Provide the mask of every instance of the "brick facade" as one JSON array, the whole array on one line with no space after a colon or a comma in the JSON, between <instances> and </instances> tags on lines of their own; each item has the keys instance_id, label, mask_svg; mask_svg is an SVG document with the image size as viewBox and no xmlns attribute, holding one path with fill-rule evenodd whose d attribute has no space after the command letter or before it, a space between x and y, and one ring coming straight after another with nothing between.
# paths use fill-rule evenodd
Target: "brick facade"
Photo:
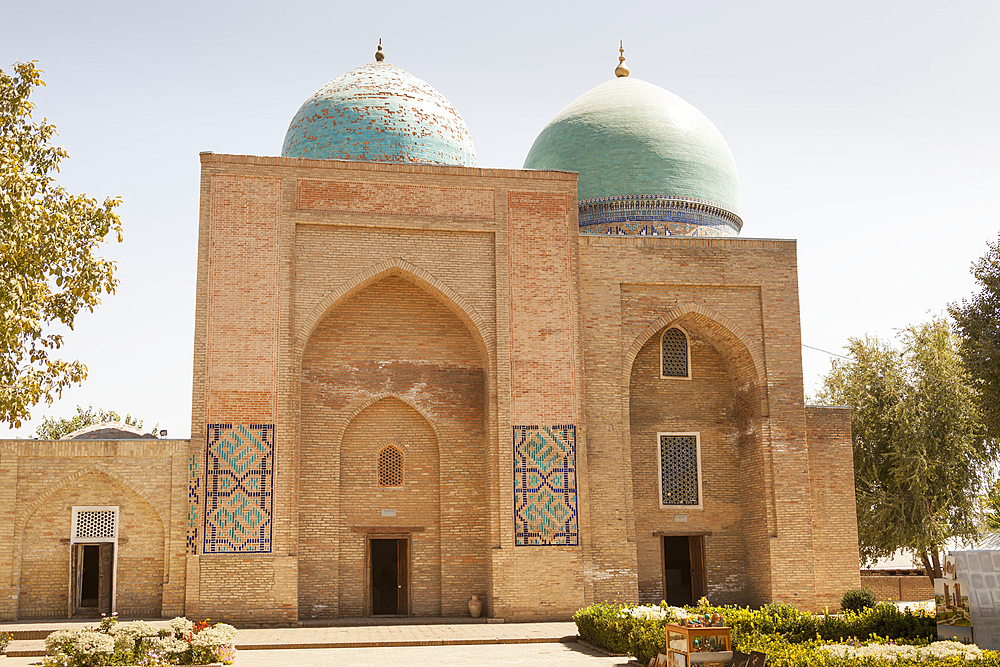
<instances>
[{"instance_id":1,"label":"brick facade","mask_svg":"<svg viewBox=\"0 0 1000 667\"><path fill-rule=\"evenodd\" d=\"M871 588L876 595L878 600L911 602L929 600L934 598L934 587L929 578L924 574L912 575L882 575L871 572L866 572L861 574L861 585Z\"/></svg>"},{"instance_id":2,"label":"brick facade","mask_svg":"<svg viewBox=\"0 0 1000 667\"><path fill-rule=\"evenodd\" d=\"M0 451L0 469L16 490L5 506L37 517L0 525L18 547L0 559L21 599L0 609L6 618L55 615L65 606L67 558L44 528L84 496L123 507L125 527L161 523L121 547L122 562L143 562L146 579L119 574L119 606L128 595L135 610L265 624L372 614L372 539L405 540L405 614L460 616L472 594L485 595L485 614L510 620L565 619L581 606L603 600L658 602L665 588L660 541L664 535L704 536L706 591L713 602L755 604L778 600L820 609L858 580L848 413L804 407L794 241L585 235L578 231L575 173L203 154L191 440L130 458L115 458L105 478L64 489L52 467L35 470L11 443ZM702 506L684 511L659 506L657 432L697 432L702 446ZM660 378L659 337L671 325L684 329L690 340L691 379ZM403 453L402 487L378 486L377 454L388 445ZM70 444L48 443L67 454L57 466L86 467ZM54 500L27 510L39 492ZM145 497L114 486L122 478Z\"/></svg>"},{"instance_id":3,"label":"brick facade","mask_svg":"<svg viewBox=\"0 0 1000 667\"><path fill-rule=\"evenodd\" d=\"M117 609L122 616L160 617L184 612L184 543L187 484L187 441L146 439L134 441L0 441L0 544L9 545L0 555L4 594L0 600L0 618L67 618L71 583L71 518L73 506L119 506L117 569Z\"/></svg>"}]
</instances>

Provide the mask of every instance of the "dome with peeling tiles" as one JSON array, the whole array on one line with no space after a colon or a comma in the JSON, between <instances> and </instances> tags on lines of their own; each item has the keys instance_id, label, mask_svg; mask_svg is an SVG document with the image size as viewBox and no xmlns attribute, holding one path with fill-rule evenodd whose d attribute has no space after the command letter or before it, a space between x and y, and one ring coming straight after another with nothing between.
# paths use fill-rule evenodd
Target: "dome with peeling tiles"
<instances>
[{"instance_id":1,"label":"dome with peeling tiles","mask_svg":"<svg viewBox=\"0 0 1000 667\"><path fill-rule=\"evenodd\" d=\"M380 61L356 68L329 82L303 104L292 120L284 140L282 156L307 158L470 166L476 166L475 148L465 122L454 108L440 93L425 82L406 71L385 61Z\"/></svg>"},{"instance_id":2,"label":"dome with peeling tiles","mask_svg":"<svg viewBox=\"0 0 1000 667\"><path fill-rule=\"evenodd\" d=\"M681 98L653 84L629 77L627 68L615 78L586 92L557 114L536 139L524 163L524 168L578 171L579 224L581 232L634 235L736 236L741 229L739 180L733 155L720 132L706 116Z\"/></svg>"}]
</instances>

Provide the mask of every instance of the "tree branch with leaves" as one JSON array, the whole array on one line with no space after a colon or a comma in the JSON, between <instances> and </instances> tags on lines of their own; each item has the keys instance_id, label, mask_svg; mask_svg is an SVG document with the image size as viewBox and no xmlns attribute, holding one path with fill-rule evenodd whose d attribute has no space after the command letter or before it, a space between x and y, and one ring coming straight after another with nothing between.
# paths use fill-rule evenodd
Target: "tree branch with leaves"
<instances>
[{"instance_id":1,"label":"tree branch with leaves","mask_svg":"<svg viewBox=\"0 0 1000 667\"><path fill-rule=\"evenodd\" d=\"M959 339L947 321L941 318L907 328L900 336L901 349L877 338L849 339L847 360L835 360L817 399L824 404L851 405L860 556L869 563L901 549L913 551L931 578L941 577L941 546L951 538L974 540L981 534L979 496L989 480L991 467L998 454L992 440L985 437L969 375L958 352Z\"/></svg>"},{"instance_id":2,"label":"tree branch with leaves","mask_svg":"<svg viewBox=\"0 0 1000 667\"><path fill-rule=\"evenodd\" d=\"M63 344L63 335L52 331L52 325L62 325L73 330L77 314L84 310L94 312L103 293L112 294L116 286L115 263L100 256L97 250L110 234L122 241L121 223L114 210L121 200L107 197L102 204L82 194L74 196L55 183L54 175L68 152L50 144L57 130L44 119L40 123L32 122L33 103L29 100L33 88L44 84L34 62L14 64L12 75L0 70L0 421L18 428L30 415L31 408L42 400L51 403L67 387L85 380L88 368L79 360L67 361L54 357Z\"/></svg>"}]
</instances>

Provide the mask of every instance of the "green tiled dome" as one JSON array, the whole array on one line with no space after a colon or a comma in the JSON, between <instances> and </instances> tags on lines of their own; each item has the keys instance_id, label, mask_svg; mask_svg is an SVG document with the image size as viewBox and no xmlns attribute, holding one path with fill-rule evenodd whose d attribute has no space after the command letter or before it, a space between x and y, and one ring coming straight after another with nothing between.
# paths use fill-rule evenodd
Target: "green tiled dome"
<instances>
[{"instance_id":1,"label":"green tiled dome","mask_svg":"<svg viewBox=\"0 0 1000 667\"><path fill-rule=\"evenodd\" d=\"M702 205L715 216L734 219L732 233L739 233L740 191L735 161L721 133L707 117L679 97L655 85L629 77L620 77L601 84L573 101L550 122L536 139L525 161L524 168L579 171L578 194L582 206L594 200L614 199L672 201Z\"/></svg>"}]
</instances>

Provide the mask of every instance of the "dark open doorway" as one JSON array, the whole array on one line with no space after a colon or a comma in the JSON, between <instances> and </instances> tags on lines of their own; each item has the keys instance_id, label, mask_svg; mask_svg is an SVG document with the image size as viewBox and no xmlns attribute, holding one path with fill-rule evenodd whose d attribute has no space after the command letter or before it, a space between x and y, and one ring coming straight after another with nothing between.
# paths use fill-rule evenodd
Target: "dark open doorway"
<instances>
[{"instance_id":1,"label":"dark open doorway","mask_svg":"<svg viewBox=\"0 0 1000 667\"><path fill-rule=\"evenodd\" d=\"M98 544L74 544L73 568L74 572L74 590L72 615L85 617L98 616L102 613L109 614L112 610L112 590L114 582L114 543L102 543Z\"/></svg>"},{"instance_id":2,"label":"dark open doorway","mask_svg":"<svg viewBox=\"0 0 1000 667\"><path fill-rule=\"evenodd\" d=\"M662 536L664 599L670 606L681 606L693 604L706 593L704 552L704 535L692 536Z\"/></svg>"},{"instance_id":3,"label":"dark open doorway","mask_svg":"<svg viewBox=\"0 0 1000 667\"><path fill-rule=\"evenodd\" d=\"M370 539L371 607L373 615L407 615L408 611L408 539Z\"/></svg>"}]
</instances>

